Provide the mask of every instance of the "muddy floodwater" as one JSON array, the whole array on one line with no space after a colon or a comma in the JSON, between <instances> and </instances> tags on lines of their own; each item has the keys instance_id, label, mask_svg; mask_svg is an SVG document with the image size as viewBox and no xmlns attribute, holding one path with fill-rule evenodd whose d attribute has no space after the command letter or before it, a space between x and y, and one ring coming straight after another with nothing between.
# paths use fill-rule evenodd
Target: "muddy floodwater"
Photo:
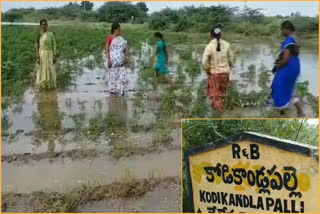
<instances>
[{"instance_id":1,"label":"muddy floodwater","mask_svg":"<svg viewBox=\"0 0 320 214\"><path fill-rule=\"evenodd\" d=\"M246 71L250 65L254 65L257 68L263 66L270 70L274 62L275 58L279 53L277 46L266 43L253 42L249 44L236 44L237 49L241 52L238 56L237 60L237 64L235 68L235 73L239 74ZM308 48L304 49L302 45L300 56L301 66L301 72L300 76L298 80L300 82L305 81L309 81L309 90L313 95L318 96L319 94L319 84L318 80L319 74L319 66L318 51L316 48L312 49Z\"/></svg>"},{"instance_id":2,"label":"muddy floodwater","mask_svg":"<svg viewBox=\"0 0 320 214\"><path fill-rule=\"evenodd\" d=\"M137 50L130 50L130 65L128 71L128 94L123 97L110 96L107 86L107 73L103 65L87 66L96 59L91 56L73 63L77 65L73 75L73 82L67 87L54 92L38 93L32 87L26 88L23 99L2 111L2 205L2 212L27 212L46 211L49 205L33 204L29 207L28 201L39 194L50 194L56 197L65 197L76 188L89 184L104 187L108 190L119 182L125 187L134 183L145 182L151 186L138 195L132 194L127 196L110 194L91 199L85 199L70 210L76 212L180 212L181 149L180 144L180 115L173 115L165 126L170 131L165 131L167 138L163 139L156 127L160 124L161 114L161 99L168 85L160 85L156 91L141 80L141 73L146 65L150 64L150 58L155 49L146 42ZM234 75L239 84L244 78L242 74L248 72L248 68L254 66L255 74L252 82L239 90L246 91L259 90L258 77L262 67L270 70L276 55L272 45L262 43L234 44L238 52ZM302 50L301 55L302 70L300 81L309 80L309 92L318 97L318 50ZM188 51L187 47L171 45L169 49L170 59L169 65L171 77L178 78L179 65L183 67L185 61L181 55ZM219 117L231 117L240 115L250 117L260 117L262 111L267 111L269 107L244 107L226 111ZM185 84L197 88L203 84L207 76L199 71L194 84L188 74ZM191 61L200 63L202 50L191 50ZM305 102L306 116L312 117L314 113L309 105ZM114 114L119 116L116 121L100 119ZM138 91L143 100L142 108L136 106L142 99L138 96ZM106 128L110 131L105 132L105 123L111 121ZM133 124L138 124L139 130L134 130ZM208 110L208 115L213 114L212 110ZM293 109L290 114L295 115ZM195 90L191 89L193 95Z\"/></svg>"}]
</instances>

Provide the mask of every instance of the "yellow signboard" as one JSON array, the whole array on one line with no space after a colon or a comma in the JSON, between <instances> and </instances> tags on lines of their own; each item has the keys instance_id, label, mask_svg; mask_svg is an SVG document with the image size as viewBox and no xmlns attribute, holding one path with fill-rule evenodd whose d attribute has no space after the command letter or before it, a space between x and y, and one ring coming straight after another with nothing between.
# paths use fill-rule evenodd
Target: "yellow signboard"
<instances>
[{"instance_id":1,"label":"yellow signboard","mask_svg":"<svg viewBox=\"0 0 320 214\"><path fill-rule=\"evenodd\" d=\"M319 180L317 148L303 145L253 133L245 133L198 148L186 154L190 186L193 194L193 206L195 212L212 213L245 213L249 212L260 213L274 212L285 213L319 213Z\"/></svg>"}]
</instances>

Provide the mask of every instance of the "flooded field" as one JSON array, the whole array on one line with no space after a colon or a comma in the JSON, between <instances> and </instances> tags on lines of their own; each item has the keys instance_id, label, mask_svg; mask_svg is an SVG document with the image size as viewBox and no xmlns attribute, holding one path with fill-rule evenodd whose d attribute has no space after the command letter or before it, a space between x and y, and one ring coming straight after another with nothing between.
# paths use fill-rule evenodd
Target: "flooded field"
<instances>
[{"instance_id":1,"label":"flooded field","mask_svg":"<svg viewBox=\"0 0 320 214\"><path fill-rule=\"evenodd\" d=\"M180 212L180 194L181 152L179 122L160 122L159 107L160 101L152 90L146 88L144 106L139 106L136 94L138 89L139 74L138 59L147 52L150 46L145 46L138 55L132 55L132 68L128 76L128 94L124 97L116 97L110 96L107 90L107 74L102 64L92 69L90 62L95 61L94 57L90 56L82 60L73 62L76 68L72 76L73 81L67 88L53 92L37 93L32 86L26 90L22 100L2 110L2 121L4 125L2 131L2 191L3 200L1 209L6 212L36 212L42 210L42 203L29 206L29 198L40 192L50 195L55 194L66 194L84 185L103 186L111 186L119 183L124 186L131 186L131 182L149 182L152 188L143 189L139 195L116 196L94 199L92 203L85 200L76 206L63 211L80 212L126 212L158 210L165 212ZM23 183L21 177L16 175L24 173ZM45 212L55 207L43 208ZM171 182L167 182L168 178L172 178ZM166 195L167 199L162 196Z\"/></svg>"},{"instance_id":2,"label":"flooded field","mask_svg":"<svg viewBox=\"0 0 320 214\"><path fill-rule=\"evenodd\" d=\"M154 212L180 212L181 147L180 142L180 118L185 117L279 117L275 111L265 105L266 98L272 77L270 71L276 54L273 45L264 43L246 43L234 42L237 59L237 63L234 72L237 83L229 93L230 99L226 101L228 108L222 115L212 111L205 97L206 75L201 71L200 62L204 44L184 45L173 43L169 45L170 58L169 63L170 73L176 81L175 85L160 84L154 91L154 74L150 59L154 51L154 43L142 40L139 47L130 49L130 65L128 71L128 94L123 97L110 96L107 86L108 77L103 62L105 57L101 50L98 54L88 53L88 57L71 61L61 60L59 65L62 72L67 65L72 67L70 83L65 87L53 92L39 93L31 86L25 89L22 99L9 105L2 109L2 212ZM308 50L301 52L302 70L300 81L307 81L304 106L308 118L317 115L318 77L318 63L317 50ZM292 108L286 117L295 117L296 112Z\"/></svg>"}]
</instances>

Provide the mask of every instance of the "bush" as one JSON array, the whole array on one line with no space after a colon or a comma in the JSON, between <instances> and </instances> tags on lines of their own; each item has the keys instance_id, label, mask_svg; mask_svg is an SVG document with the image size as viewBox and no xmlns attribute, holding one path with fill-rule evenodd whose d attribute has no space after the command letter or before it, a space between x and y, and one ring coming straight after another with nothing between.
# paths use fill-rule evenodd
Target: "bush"
<instances>
[{"instance_id":1,"label":"bush","mask_svg":"<svg viewBox=\"0 0 320 214\"><path fill-rule=\"evenodd\" d=\"M236 8L230 8L225 6L221 6L201 7L196 8L193 6L189 7L185 7L178 10L174 10L167 8L159 12L151 14L150 27L155 30L160 30L169 29L172 24L174 26L172 30L179 31L185 31L193 28L194 30L207 32L211 30L213 24L218 23L226 24L226 23L230 22L232 15Z\"/></svg>"},{"instance_id":2,"label":"bush","mask_svg":"<svg viewBox=\"0 0 320 214\"><path fill-rule=\"evenodd\" d=\"M281 24L280 20L276 20L274 21L270 21L265 23L264 25L260 24L255 24L248 22L243 22L239 23L237 22L229 26L228 29L237 33L243 34L251 36L271 36L275 35L276 36L280 36L280 24Z\"/></svg>"},{"instance_id":3,"label":"bush","mask_svg":"<svg viewBox=\"0 0 320 214\"><path fill-rule=\"evenodd\" d=\"M12 9L4 13L2 13L2 20L5 21L13 22L16 21L20 21L22 20L24 15L34 12L36 10L33 8L25 8L21 9Z\"/></svg>"},{"instance_id":4,"label":"bush","mask_svg":"<svg viewBox=\"0 0 320 214\"><path fill-rule=\"evenodd\" d=\"M185 31L191 28L193 25L189 19L185 16L183 18L182 16L176 25L175 24L174 31L178 32L181 31Z\"/></svg>"},{"instance_id":5,"label":"bush","mask_svg":"<svg viewBox=\"0 0 320 214\"><path fill-rule=\"evenodd\" d=\"M121 22L123 23L131 21L131 17L134 17L134 19L144 17L146 17L146 12L142 10L136 5L131 4L131 2L106 2L103 6L98 9L98 13L99 21L116 22Z\"/></svg>"},{"instance_id":6,"label":"bush","mask_svg":"<svg viewBox=\"0 0 320 214\"><path fill-rule=\"evenodd\" d=\"M297 17L293 19L292 20L292 21L295 26L297 31L300 32L318 32L319 20L317 18L305 17Z\"/></svg>"},{"instance_id":7,"label":"bush","mask_svg":"<svg viewBox=\"0 0 320 214\"><path fill-rule=\"evenodd\" d=\"M303 98L308 96L309 94L308 90L309 84L309 82L307 81L303 81L305 82L298 82L296 86L296 92L295 92L298 97Z\"/></svg>"},{"instance_id":8,"label":"bush","mask_svg":"<svg viewBox=\"0 0 320 214\"><path fill-rule=\"evenodd\" d=\"M3 20L5 21L12 22L21 20L23 16L21 13L14 12L10 12L3 15Z\"/></svg>"},{"instance_id":9,"label":"bush","mask_svg":"<svg viewBox=\"0 0 320 214\"><path fill-rule=\"evenodd\" d=\"M85 12L81 12L80 16L80 20L83 21L95 21L97 20L97 16L98 16L96 12L90 11L83 11Z\"/></svg>"},{"instance_id":10,"label":"bush","mask_svg":"<svg viewBox=\"0 0 320 214\"><path fill-rule=\"evenodd\" d=\"M149 28L151 28L153 30L164 30L169 28L169 24L168 24L169 22L165 17L161 16L152 16L149 23Z\"/></svg>"}]
</instances>

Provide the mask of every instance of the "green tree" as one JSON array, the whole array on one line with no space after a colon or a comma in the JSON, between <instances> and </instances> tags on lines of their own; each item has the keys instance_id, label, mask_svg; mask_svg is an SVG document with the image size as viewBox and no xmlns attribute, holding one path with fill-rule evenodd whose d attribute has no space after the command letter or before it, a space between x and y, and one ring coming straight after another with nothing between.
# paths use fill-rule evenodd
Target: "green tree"
<instances>
[{"instance_id":1,"label":"green tree","mask_svg":"<svg viewBox=\"0 0 320 214\"><path fill-rule=\"evenodd\" d=\"M85 11L91 11L93 9L94 5L95 4L89 1L82 1L80 5L82 5L80 7Z\"/></svg>"},{"instance_id":2,"label":"green tree","mask_svg":"<svg viewBox=\"0 0 320 214\"><path fill-rule=\"evenodd\" d=\"M247 21L251 23L262 23L264 20L264 16L262 12L260 11L263 9L255 9L247 8L241 13L240 17L241 19Z\"/></svg>"},{"instance_id":3,"label":"green tree","mask_svg":"<svg viewBox=\"0 0 320 214\"><path fill-rule=\"evenodd\" d=\"M80 12L80 4L79 6L77 2L73 3L71 1L69 4L64 6L60 8L58 8L57 12L59 15L60 13L62 17L67 17L65 18L73 20L76 19L78 16L79 18Z\"/></svg>"},{"instance_id":4,"label":"green tree","mask_svg":"<svg viewBox=\"0 0 320 214\"><path fill-rule=\"evenodd\" d=\"M149 11L149 10L145 2L138 2L136 5L138 8L146 13Z\"/></svg>"},{"instance_id":5,"label":"green tree","mask_svg":"<svg viewBox=\"0 0 320 214\"><path fill-rule=\"evenodd\" d=\"M140 10L136 5L131 4L131 2L106 2L105 4L98 9L98 16L100 21L115 22L127 22L131 20L131 17L138 18L145 17L146 13L145 12Z\"/></svg>"},{"instance_id":6,"label":"green tree","mask_svg":"<svg viewBox=\"0 0 320 214\"><path fill-rule=\"evenodd\" d=\"M23 16L22 14L16 13L12 12L14 13L9 13L4 16L4 20L6 20L10 22L15 22L13 21L21 20Z\"/></svg>"},{"instance_id":7,"label":"green tree","mask_svg":"<svg viewBox=\"0 0 320 214\"><path fill-rule=\"evenodd\" d=\"M184 31L194 27L195 30L208 32L212 27L215 23L219 23L226 24L231 21L231 19L236 8L234 8L223 6L199 7L189 6L191 7L185 7L178 10L174 10L169 8L166 8L158 12L151 14L150 25L151 29L155 29L170 28L173 24L176 31Z\"/></svg>"},{"instance_id":8,"label":"green tree","mask_svg":"<svg viewBox=\"0 0 320 214\"><path fill-rule=\"evenodd\" d=\"M163 30L168 28L169 26L169 19L167 17L159 16L152 16L149 22L149 28L151 28L153 30Z\"/></svg>"},{"instance_id":9,"label":"green tree","mask_svg":"<svg viewBox=\"0 0 320 214\"><path fill-rule=\"evenodd\" d=\"M238 133L251 131L252 132L257 132L263 134L271 135L277 137L297 141L311 145L318 146L318 125L310 125L307 121L309 120L291 119L285 120L198 120L187 120L183 122L183 150L189 149L200 145L209 143Z\"/></svg>"},{"instance_id":10,"label":"green tree","mask_svg":"<svg viewBox=\"0 0 320 214\"><path fill-rule=\"evenodd\" d=\"M3 21L7 21L12 22L22 20L24 15L29 13L33 11L35 9L31 8L26 8L28 9L12 9L8 11L5 14L4 12L2 17Z\"/></svg>"}]
</instances>

